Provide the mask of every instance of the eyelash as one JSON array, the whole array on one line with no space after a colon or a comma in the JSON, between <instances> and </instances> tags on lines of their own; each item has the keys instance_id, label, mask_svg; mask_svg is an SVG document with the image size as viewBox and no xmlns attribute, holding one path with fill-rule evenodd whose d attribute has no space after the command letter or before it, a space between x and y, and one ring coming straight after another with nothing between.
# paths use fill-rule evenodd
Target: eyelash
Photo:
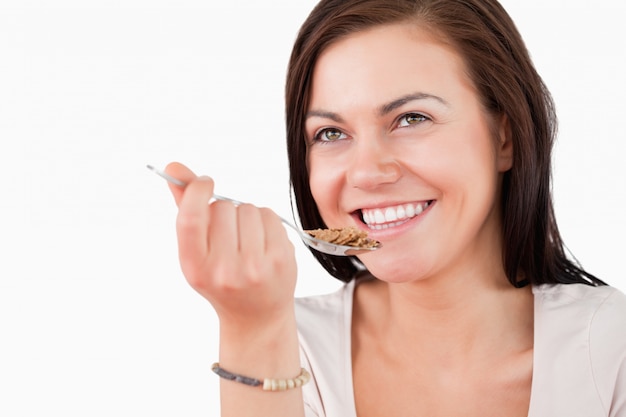
<instances>
[{"instance_id":1,"label":"eyelash","mask_svg":"<svg viewBox=\"0 0 626 417\"><path fill-rule=\"evenodd\" d=\"M421 113L415 112L410 112L401 115L397 120L395 124L396 128L406 128L420 124L431 120L431 118ZM312 142L329 143L335 142L342 139L322 139L322 136L330 132L334 132L338 133L342 137L347 135L338 128L330 127L320 129L313 134ZM412 124L407 121L405 125L401 126L402 121L409 118L415 118L419 120L416 124Z\"/></svg>"},{"instance_id":2,"label":"eyelash","mask_svg":"<svg viewBox=\"0 0 626 417\"><path fill-rule=\"evenodd\" d=\"M413 117L421 120L416 124L420 124L427 121L428 121L432 120L427 116L421 113L414 112L410 112L410 113L403 114L398 120L397 126L398 124L399 126L400 121L409 117ZM413 125L409 123L408 123L407 124L407 125L401 127L408 127Z\"/></svg>"},{"instance_id":3,"label":"eyelash","mask_svg":"<svg viewBox=\"0 0 626 417\"><path fill-rule=\"evenodd\" d=\"M330 127L328 128L323 128L319 130L314 134L313 138L313 142L328 143L334 142L338 140L340 139L322 139L322 136L330 132L335 132L339 134L341 136L347 136L339 129Z\"/></svg>"}]
</instances>

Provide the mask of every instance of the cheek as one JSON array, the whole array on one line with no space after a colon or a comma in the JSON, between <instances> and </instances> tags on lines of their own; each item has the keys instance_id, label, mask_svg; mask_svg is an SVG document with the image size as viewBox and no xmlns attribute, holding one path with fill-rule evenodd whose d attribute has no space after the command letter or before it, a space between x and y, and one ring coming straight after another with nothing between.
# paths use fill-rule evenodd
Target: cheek
<instances>
[{"instance_id":1,"label":"cheek","mask_svg":"<svg viewBox=\"0 0 626 417\"><path fill-rule=\"evenodd\" d=\"M308 164L309 174L309 186L314 199L318 206L323 206L326 194L324 190L328 189L330 181L332 180L332 175L320 165L316 158L309 158Z\"/></svg>"},{"instance_id":2,"label":"cheek","mask_svg":"<svg viewBox=\"0 0 626 417\"><path fill-rule=\"evenodd\" d=\"M308 165L309 167L309 185L314 199L323 218L326 219L332 207L337 206L338 196L343 175L340 169L334 164L326 163L315 157L309 157Z\"/></svg>"},{"instance_id":3,"label":"cheek","mask_svg":"<svg viewBox=\"0 0 626 417\"><path fill-rule=\"evenodd\" d=\"M458 216L464 216L479 210L482 216L492 203L496 193L498 177L498 171L494 145L488 130L481 124L476 123L472 124L467 123L447 132L424 145L418 152L404 152L405 157L404 163L410 166L410 170L417 175L434 190L438 192L440 196L432 195L448 202L445 206L449 210L454 210Z\"/></svg>"},{"instance_id":4,"label":"cheek","mask_svg":"<svg viewBox=\"0 0 626 417\"><path fill-rule=\"evenodd\" d=\"M496 157L493 142L489 134L482 129L475 129L473 134L467 134L464 141L459 141L454 150L450 149L445 160L446 167L440 170L438 179L442 189L446 191L446 197L455 202L452 207L459 219L463 219L464 224L470 228L478 228L490 215L496 202L499 180Z\"/></svg>"},{"instance_id":5,"label":"cheek","mask_svg":"<svg viewBox=\"0 0 626 417\"><path fill-rule=\"evenodd\" d=\"M448 169L460 176L462 181L466 181L471 183L475 181L484 181L496 176L498 171L497 166L495 142L490 131L486 123L481 122L480 115L476 115L472 120L475 123L466 123L457 130L455 137L451 140L445 142L445 149L440 149L440 154Z\"/></svg>"}]
</instances>

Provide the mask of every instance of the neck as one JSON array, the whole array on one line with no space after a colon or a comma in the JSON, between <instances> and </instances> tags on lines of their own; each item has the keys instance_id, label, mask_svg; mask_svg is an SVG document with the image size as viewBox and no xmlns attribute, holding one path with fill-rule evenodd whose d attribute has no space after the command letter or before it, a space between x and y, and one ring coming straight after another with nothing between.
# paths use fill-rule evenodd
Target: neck
<instances>
[{"instance_id":1,"label":"neck","mask_svg":"<svg viewBox=\"0 0 626 417\"><path fill-rule=\"evenodd\" d=\"M533 299L530 287L519 289L510 285L502 273L498 278L488 279L470 274L458 279L427 279L417 282L390 284L380 281L374 281L368 290L380 305L374 309L364 306L371 311L378 311L379 317L371 317L367 320L377 326L376 332L389 341L388 346L398 349L399 354L408 353L438 358L450 364L451 358L456 358L462 363L479 356L492 355L498 352L530 349L532 345ZM401 346L411 346L411 349L402 349Z\"/></svg>"}]
</instances>

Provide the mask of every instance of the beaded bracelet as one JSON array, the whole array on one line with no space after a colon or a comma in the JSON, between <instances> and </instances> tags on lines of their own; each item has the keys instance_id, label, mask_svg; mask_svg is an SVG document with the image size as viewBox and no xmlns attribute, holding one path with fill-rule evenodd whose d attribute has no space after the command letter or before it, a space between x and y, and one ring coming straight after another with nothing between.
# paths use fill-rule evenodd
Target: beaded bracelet
<instances>
[{"instance_id":1,"label":"beaded bracelet","mask_svg":"<svg viewBox=\"0 0 626 417\"><path fill-rule=\"evenodd\" d=\"M218 362L212 365L212 371L222 378L254 387L261 386L264 391L282 391L303 386L310 380L310 373L302 367L300 373L297 377L290 379L274 379L266 378L263 380L244 376L232 373L220 367Z\"/></svg>"}]
</instances>

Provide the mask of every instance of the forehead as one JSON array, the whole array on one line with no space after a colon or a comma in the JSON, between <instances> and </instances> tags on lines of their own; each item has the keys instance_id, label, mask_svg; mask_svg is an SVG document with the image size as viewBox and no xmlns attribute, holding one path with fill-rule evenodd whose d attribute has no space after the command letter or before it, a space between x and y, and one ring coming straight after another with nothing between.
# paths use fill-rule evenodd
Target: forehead
<instances>
[{"instance_id":1,"label":"forehead","mask_svg":"<svg viewBox=\"0 0 626 417\"><path fill-rule=\"evenodd\" d=\"M451 84L460 84L473 89L473 84L467 75L466 67L462 57L450 44L443 41L441 37L413 22L405 22L378 26L344 36L328 46L320 55L314 67L312 86L312 101L319 97L320 91L330 91L335 97L353 86L353 91L358 88L372 96L369 90L378 89L380 94L404 94L407 87L429 90ZM349 93L356 94L356 90Z\"/></svg>"}]
</instances>

